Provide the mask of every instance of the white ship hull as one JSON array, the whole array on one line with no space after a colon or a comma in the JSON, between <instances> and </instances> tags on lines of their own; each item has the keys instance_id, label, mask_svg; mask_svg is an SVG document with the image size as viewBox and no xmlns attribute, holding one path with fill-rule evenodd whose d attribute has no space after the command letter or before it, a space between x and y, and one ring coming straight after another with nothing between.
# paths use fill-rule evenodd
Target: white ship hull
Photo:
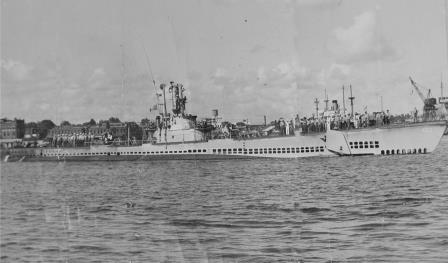
<instances>
[{"instance_id":1,"label":"white ship hull","mask_svg":"<svg viewBox=\"0 0 448 263\"><path fill-rule=\"evenodd\" d=\"M328 131L326 135L326 145L329 151L339 155L378 155L401 154L408 154L429 153L435 150L443 135L446 126L446 122L429 122L427 123L418 123L401 126L386 126L379 128L371 128L352 130L346 130L342 131L334 130Z\"/></svg>"},{"instance_id":2,"label":"white ship hull","mask_svg":"<svg viewBox=\"0 0 448 263\"><path fill-rule=\"evenodd\" d=\"M52 160L56 161L69 160L135 160L139 159L143 160L160 159L229 159L252 158L294 158L318 156L330 156L334 155L326 149L325 143L322 139L324 134L304 136L300 135L279 137L271 137L243 140L221 139L206 141L201 141L190 143L144 144L140 146L97 146L77 148L52 148L30 149L17 149L10 155L23 160Z\"/></svg>"}]
</instances>

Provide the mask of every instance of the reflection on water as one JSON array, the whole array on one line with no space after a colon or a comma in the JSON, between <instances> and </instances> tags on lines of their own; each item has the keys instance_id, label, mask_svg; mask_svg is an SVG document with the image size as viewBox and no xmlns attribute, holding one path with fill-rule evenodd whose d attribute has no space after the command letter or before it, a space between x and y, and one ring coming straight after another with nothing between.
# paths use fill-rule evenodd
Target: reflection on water
<instances>
[{"instance_id":1,"label":"reflection on water","mask_svg":"<svg viewBox=\"0 0 448 263\"><path fill-rule=\"evenodd\" d=\"M83 162L77 163L1 163L1 262L35 261L48 262L106 262L315 262L338 261L361 262L383 261L388 262L442 262L448 258L448 211L446 203L448 196L447 167L448 137L445 137L435 153L426 155L331 158L236 160L222 161Z\"/></svg>"}]
</instances>

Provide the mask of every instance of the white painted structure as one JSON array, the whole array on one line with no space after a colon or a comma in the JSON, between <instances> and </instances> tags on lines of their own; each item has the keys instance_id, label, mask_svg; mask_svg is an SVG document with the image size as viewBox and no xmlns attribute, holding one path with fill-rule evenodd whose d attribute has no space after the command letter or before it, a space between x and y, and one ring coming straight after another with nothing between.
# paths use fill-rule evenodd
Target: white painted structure
<instances>
[{"instance_id":1,"label":"white painted structure","mask_svg":"<svg viewBox=\"0 0 448 263\"><path fill-rule=\"evenodd\" d=\"M429 153L433 151L439 143L443 135L446 125L445 121L431 122L416 123L404 125L397 125L385 126L378 128L372 128L345 130L331 130L326 133L326 145L329 151L339 155L378 155L401 154L406 154Z\"/></svg>"},{"instance_id":2,"label":"white painted structure","mask_svg":"<svg viewBox=\"0 0 448 263\"><path fill-rule=\"evenodd\" d=\"M36 157L58 159L92 159L88 157L98 157L95 159L125 159L130 156L140 157L144 159L160 158L173 159L222 159L245 158L270 157L273 158L293 158L319 156L330 156L335 154L328 152L322 139L323 135L318 135L300 136L302 135L275 137L268 137L244 140L221 139L183 143L168 143L144 144L140 146L96 146L81 148L43 148L36 152ZM188 134L190 130L185 130ZM102 156L106 158L100 158Z\"/></svg>"}]
</instances>

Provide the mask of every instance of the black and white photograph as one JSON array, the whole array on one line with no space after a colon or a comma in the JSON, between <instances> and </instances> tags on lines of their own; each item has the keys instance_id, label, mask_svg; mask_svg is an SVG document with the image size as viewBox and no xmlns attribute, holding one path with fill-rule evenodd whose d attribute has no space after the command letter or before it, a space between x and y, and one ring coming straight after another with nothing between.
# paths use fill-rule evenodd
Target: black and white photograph
<instances>
[{"instance_id":1,"label":"black and white photograph","mask_svg":"<svg viewBox=\"0 0 448 263\"><path fill-rule=\"evenodd\" d=\"M448 0L0 0L0 262L189 262L218 263L267 262L303 263L316 262L448 262Z\"/></svg>"}]
</instances>

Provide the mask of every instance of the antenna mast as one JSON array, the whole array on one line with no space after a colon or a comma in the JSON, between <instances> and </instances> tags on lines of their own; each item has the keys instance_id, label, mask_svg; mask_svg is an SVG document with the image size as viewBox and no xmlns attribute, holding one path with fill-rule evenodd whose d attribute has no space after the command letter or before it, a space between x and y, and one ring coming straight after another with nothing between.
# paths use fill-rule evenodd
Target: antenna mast
<instances>
[{"instance_id":1,"label":"antenna mast","mask_svg":"<svg viewBox=\"0 0 448 263\"><path fill-rule=\"evenodd\" d=\"M443 81L441 78L441 97L443 97Z\"/></svg>"},{"instance_id":2,"label":"antenna mast","mask_svg":"<svg viewBox=\"0 0 448 263\"><path fill-rule=\"evenodd\" d=\"M383 97L381 94L380 98L381 102L381 111L383 112L384 111L383 108Z\"/></svg>"},{"instance_id":3,"label":"antenna mast","mask_svg":"<svg viewBox=\"0 0 448 263\"><path fill-rule=\"evenodd\" d=\"M164 84L162 84L161 87L163 94L163 117L166 122L167 117L167 113L166 100L166 94L165 89L166 85Z\"/></svg>"},{"instance_id":4,"label":"antenna mast","mask_svg":"<svg viewBox=\"0 0 448 263\"><path fill-rule=\"evenodd\" d=\"M445 19L445 30L446 44L445 42L446 46L446 50L445 50L447 58L447 64L448 62L448 1L446 0L444 1L445 7L445 13L444 11Z\"/></svg>"},{"instance_id":5,"label":"antenna mast","mask_svg":"<svg viewBox=\"0 0 448 263\"><path fill-rule=\"evenodd\" d=\"M124 101L125 85L125 65L124 58L125 60L124 47L124 43L120 44L121 50L121 64L122 62L121 69L122 78L121 89L122 87L121 94L121 103L124 105L123 99ZM120 107L122 108L122 112L124 112L124 107Z\"/></svg>"},{"instance_id":6,"label":"antenna mast","mask_svg":"<svg viewBox=\"0 0 448 263\"><path fill-rule=\"evenodd\" d=\"M156 92L157 92L155 79L154 76L151 65L148 54L147 53L146 49L143 42L142 38L140 36L141 44L141 45L145 54L146 61L152 81L155 93Z\"/></svg>"},{"instance_id":7,"label":"antenna mast","mask_svg":"<svg viewBox=\"0 0 448 263\"><path fill-rule=\"evenodd\" d=\"M354 104L353 101L355 98L354 96L353 98L352 91L352 86L350 83L350 96L349 98L351 106L351 116L354 116L354 106L353 108Z\"/></svg>"}]
</instances>

